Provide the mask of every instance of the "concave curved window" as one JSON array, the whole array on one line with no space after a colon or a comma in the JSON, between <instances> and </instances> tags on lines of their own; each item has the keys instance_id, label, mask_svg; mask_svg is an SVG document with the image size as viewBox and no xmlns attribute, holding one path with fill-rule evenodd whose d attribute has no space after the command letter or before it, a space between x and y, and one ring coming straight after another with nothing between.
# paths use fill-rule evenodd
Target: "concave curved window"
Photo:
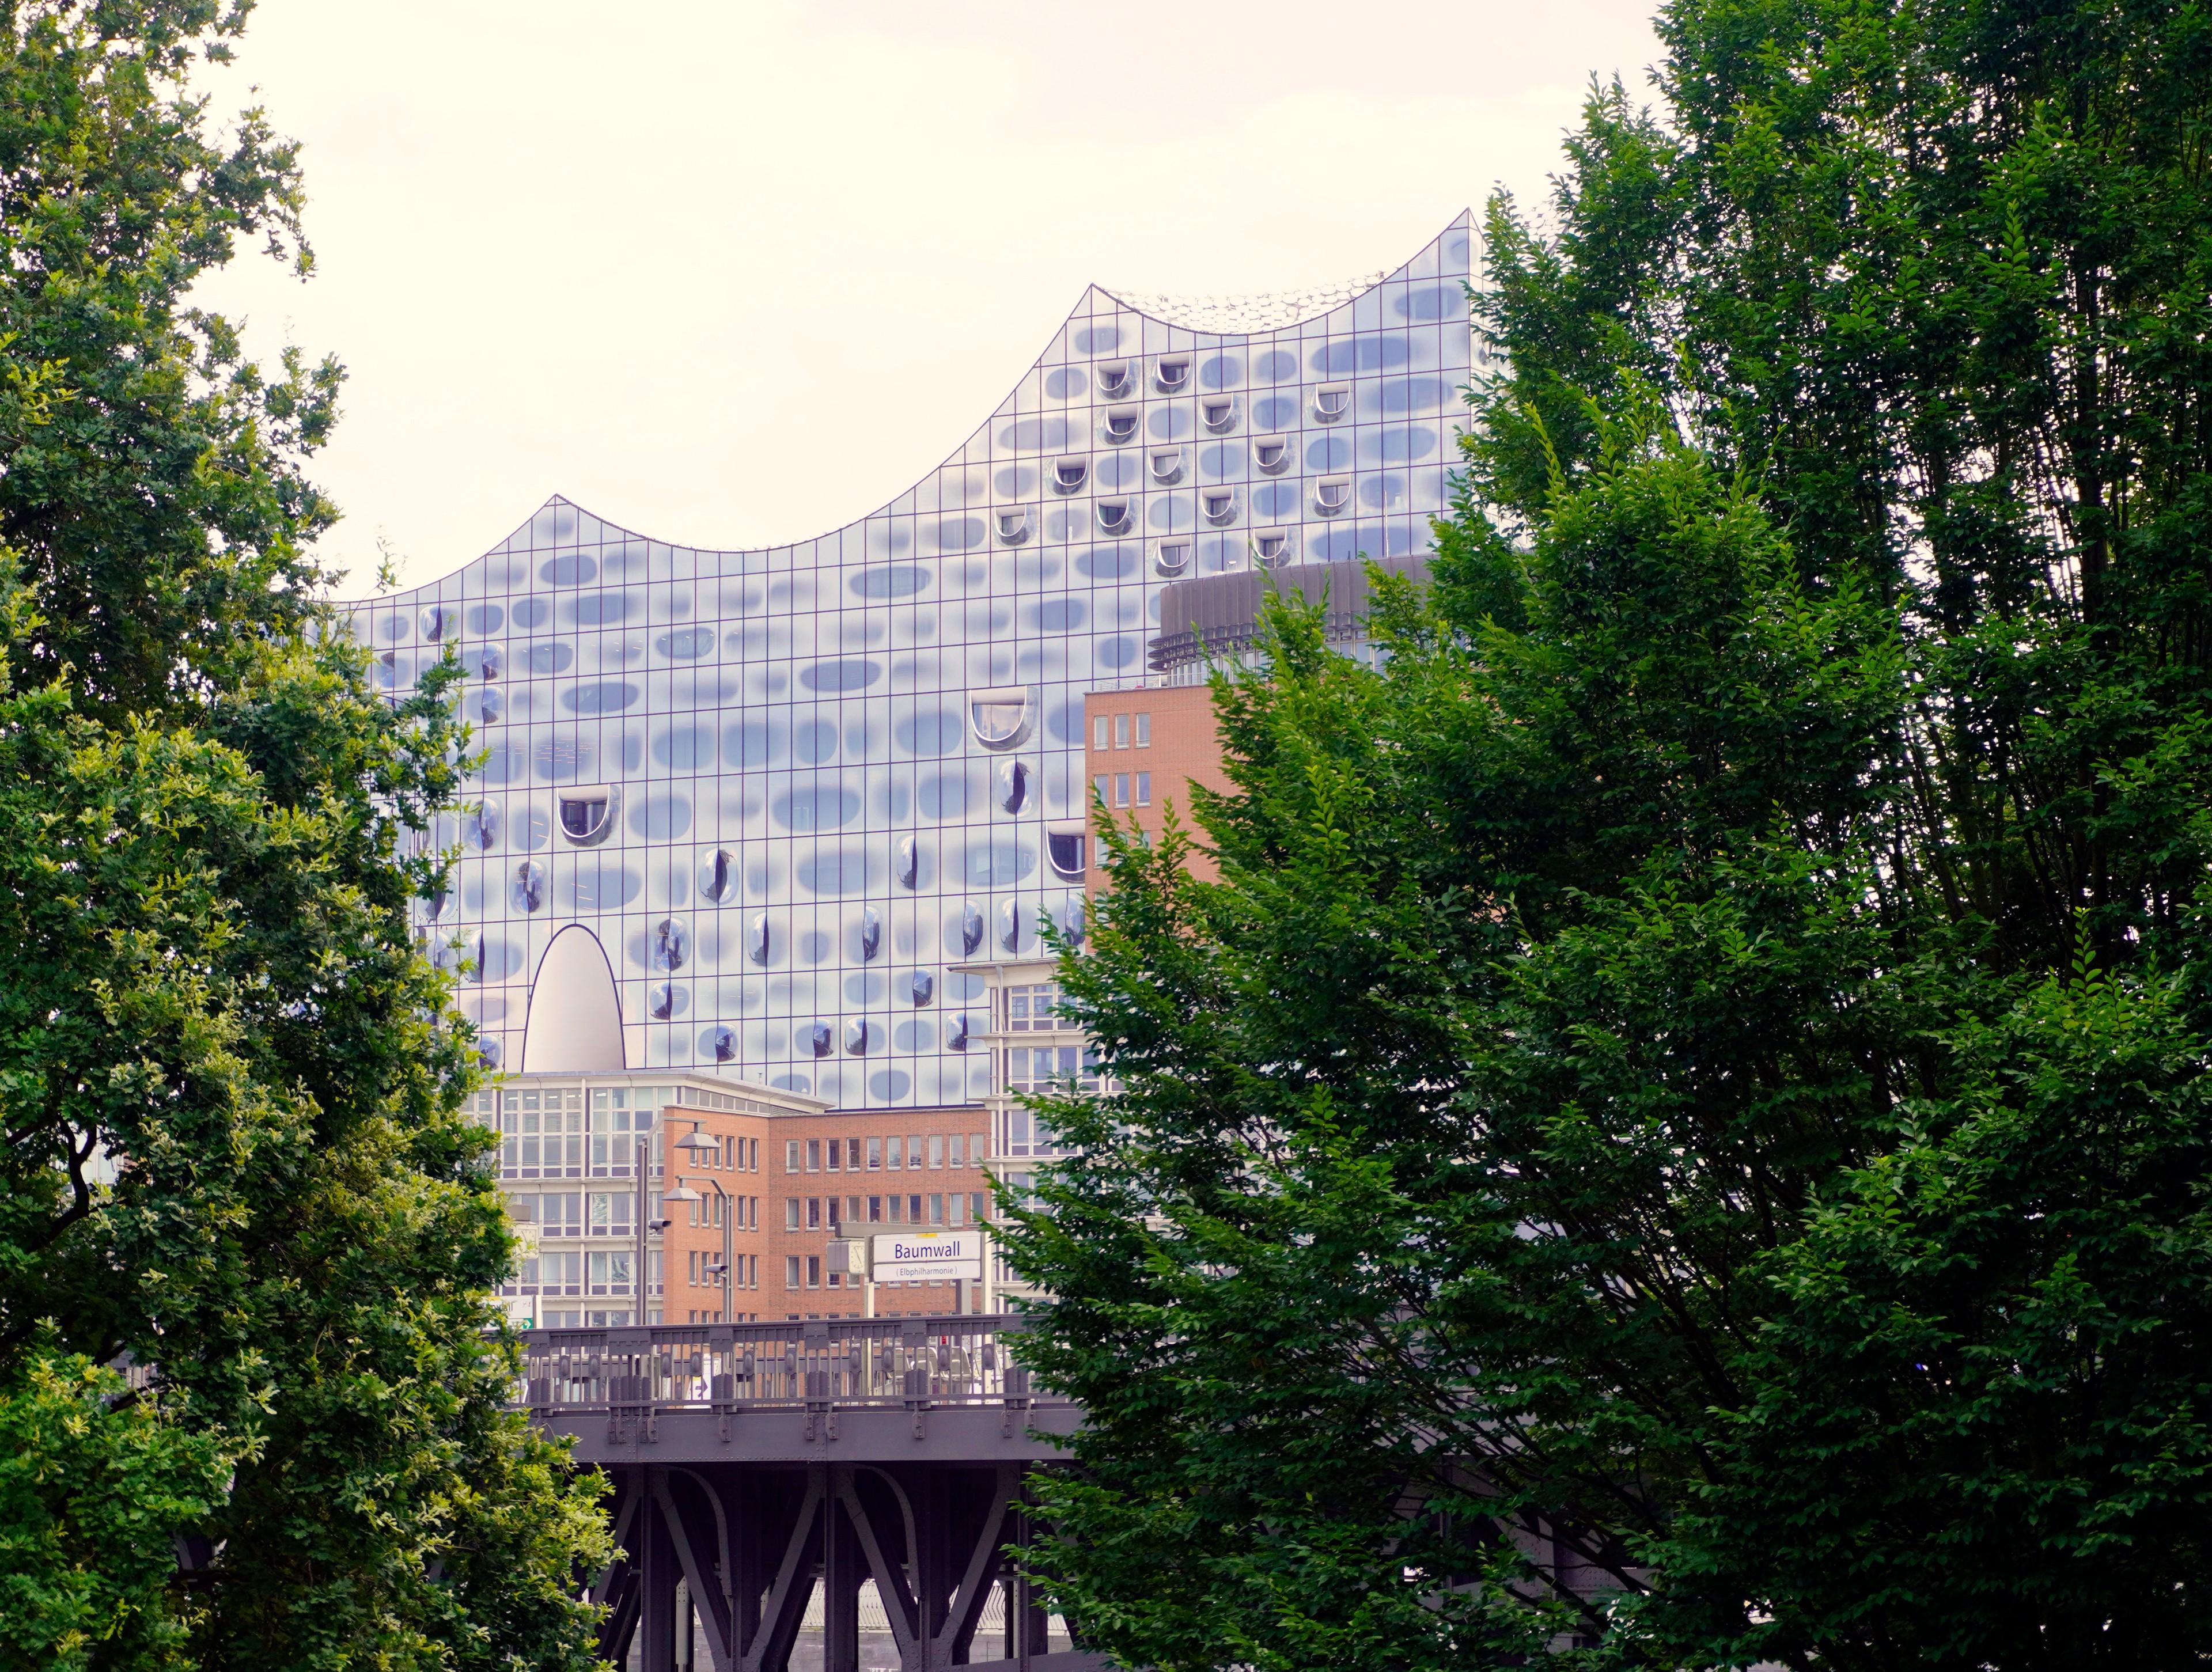
<instances>
[{"instance_id":1,"label":"concave curved window","mask_svg":"<svg viewBox=\"0 0 2212 1672\"><path fill-rule=\"evenodd\" d=\"M971 727L977 740L986 747L1009 747L1023 739L1029 727L1029 693L1026 688L1015 687L971 693L969 705Z\"/></svg>"},{"instance_id":2,"label":"concave curved window","mask_svg":"<svg viewBox=\"0 0 2212 1672\"><path fill-rule=\"evenodd\" d=\"M997 513L998 537L1002 544L1016 544L1026 540L1030 532L1030 514L1026 508Z\"/></svg>"},{"instance_id":3,"label":"concave curved window","mask_svg":"<svg viewBox=\"0 0 2212 1672\"><path fill-rule=\"evenodd\" d=\"M1286 469L1291 459L1289 442L1281 438L1265 438L1255 442L1255 466L1263 474L1276 475Z\"/></svg>"},{"instance_id":4,"label":"concave curved window","mask_svg":"<svg viewBox=\"0 0 2212 1672\"><path fill-rule=\"evenodd\" d=\"M1163 576L1172 577L1182 574L1189 567L1190 546L1187 541L1162 542L1158 550L1155 559L1155 570Z\"/></svg>"},{"instance_id":5,"label":"concave curved window","mask_svg":"<svg viewBox=\"0 0 2212 1672\"><path fill-rule=\"evenodd\" d=\"M578 787L557 791L556 796L562 833L570 842L581 845L601 841L611 827L611 794L606 785Z\"/></svg>"},{"instance_id":6,"label":"concave curved window","mask_svg":"<svg viewBox=\"0 0 2212 1672\"><path fill-rule=\"evenodd\" d=\"M1131 502L1126 500L1103 500L1097 502L1097 520L1102 532L1112 534L1126 533L1132 526L1133 514Z\"/></svg>"},{"instance_id":7,"label":"concave curved window","mask_svg":"<svg viewBox=\"0 0 2212 1672\"><path fill-rule=\"evenodd\" d=\"M1072 879L1080 878L1085 872L1086 853L1086 834L1081 827L1049 830L1047 839L1048 855L1054 870L1062 876Z\"/></svg>"},{"instance_id":8,"label":"concave curved window","mask_svg":"<svg viewBox=\"0 0 2212 1672\"><path fill-rule=\"evenodd\" d=\"M1109 410L1105 421L1105 433L1109 442L1118 445L1126 443L1134 438L1139 427L1141 414L1135 407Z\"/></svg>"},{"instance_id":9,"label":"concave curved window","mask_svg":"<svg viewBox=\"0 0 2212 1672\"><path fill-rule=\"evenodd\" d=\"M1097 367L1097 385L1100 394L1109 399L1117 399L1129 392L1133 380L1131 367L1126 362L1109 362Z\"/></svg>"},{"instance_id":10,"label":"concave curved window","mask_svg":"<svg viewBox=\"0 0 2212 1672\"><path fill-rule=\"evenodd\" d=\"M1287 554L1289 543L1287 535L1280 532L1264 532L1256 537L1255 542L1255 554L1261 563L1271 567L1283 561Z\"/></svg>"},{"instance_id":11,"label":"concave curved window","mask_svg":"<svg viewBox=\"0 0 2212 1672\"><path fill-rule=\"evenodd\" d=\"M1226 433L1234 428L1236 418L1235 402L1233 397L1224 396L1202 401L1200 404L1201 423L1209 432L1218 434Z\"/></svg>"},{"instance_id":12,"label":"concave curved window","mask_svg":"<svg viewBox=\"0 0 2212 1672\"><path fill-rule=\"evenodd\" d=\"M1313 401L1313 412L1316 418L1322 423L1333 423L1340 420L1348 412L1351 402L1351 391L1348 385L1323 386L1316 392Z\"/></svg>"},{"instance_id":13,"label":"concave curved window","mask_svg":"<svg viewBox=\"0 0 2212 1672\"><path fill-rule=\"evenodd\" d=\"M1314 499L1316 511L1326 515L1334 515L1345 509L1350 502L1352 486L1349 479L1323 480L1316 485Z\"/></svg>"},{"instance_id":14,"label":"concave curved window","mask_svg":"<svg viewBox=\"0 0 2212 1672\"><path fill-rule=\"evenodd\" d=\"M1236 502L1233 491L1228 489L1207 489L1201 496L1202 509L1208 522L1217 525L1224 525L1234 520L1236 514Z\"/></svg>"},{"instance_id":15,"label":"concave curved window","mask_svg":"<svg viewBox=\"0 0 2212 1672\"><path fill-rule=\"evenodd\" d=\"M1149 465L1151 477L1155 483L1164 485L1172 483L1181 479L1183 467L1182 452L1181 448L1155 452L1150 456Z\"/></svg>"},{"instance_id":16,"label":"concave curved window","mask_svg":"<svg viewBox=\"0 0 2212 1672\"><path fill-rule=\"evenodd\" d=\"M1072 493L1081 488L1088 475L1088 460L1081 458L1061 459L1054 464L1053 480L1054 489L1063 493Z\"/></svg>"},{"instance_id":17,"label":"concave curved window","mask_svg":"<svg viewBox=\"0 0 2212 1672\"><path fill-rule=\"evenodd\" d=\"M1188 386L1192 362L1189 356L1162 356L1156 363L1154 378L1155 386L1161 393L1178 393Z\"/></svg>"}]
</instances>

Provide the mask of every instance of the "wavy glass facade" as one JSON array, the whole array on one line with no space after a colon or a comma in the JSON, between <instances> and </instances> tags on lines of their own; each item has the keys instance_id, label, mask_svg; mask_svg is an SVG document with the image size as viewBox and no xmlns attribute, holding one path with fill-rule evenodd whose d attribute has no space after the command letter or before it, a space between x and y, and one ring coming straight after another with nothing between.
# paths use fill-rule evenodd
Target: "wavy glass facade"
<instances>
[{"instance_id":1,"label":"wavy glass facade","mask_svg":"<svg viewBox=\"0 0 2212 1672\"><path fill-rule=\"evenodd\" d=\"M1040 918L1083 934L1085 691L1142 685L1168 582L1246 568L1419 554L1446 497L1472 345L1464 300L1472 234L1464 216L1396 271L1330 291L1241 300L1121 297L1092 288L1007 398L943 465L893 503L815 540L755 550L708 550L655 542L556 498L493 550L441 581L354 607L380 682L397 691L449 649L468 672L461 703L486 759L469 793L478 808L436 832L461 853L446 893L421 907L423 935L458 970L490 1060L512 1070L677 1067L758 1081L852 1109L978 1103L991 1089L981 964L1038 957ZM611 984L621 1061L574 1055ZM899 422L931 423L930 404L914 401ZM869 391L872 423L892 397Z\"/></svg>"}]
</instances>

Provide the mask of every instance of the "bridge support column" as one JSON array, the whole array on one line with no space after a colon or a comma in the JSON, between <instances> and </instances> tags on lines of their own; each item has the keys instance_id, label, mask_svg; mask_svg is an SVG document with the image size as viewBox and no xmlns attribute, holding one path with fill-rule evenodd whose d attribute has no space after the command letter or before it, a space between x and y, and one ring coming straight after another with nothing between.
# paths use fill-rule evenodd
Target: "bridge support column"
<instances>
[{"instance_id":1,"label":"bridge support column","mask_svg":"<svg viewBox=\"0 0 2212 1672\"><path fill-rule=\"evenodd\" d=\"M661 1501L665 1490L661 1470L647 1470L646 1502L641 1505L639 1554L641 1583L639 1629L641 1633L641 1672L676 1672L677 1623L676 1615L677 1583L681 1572Z\"/></svg>"}]
</instances>

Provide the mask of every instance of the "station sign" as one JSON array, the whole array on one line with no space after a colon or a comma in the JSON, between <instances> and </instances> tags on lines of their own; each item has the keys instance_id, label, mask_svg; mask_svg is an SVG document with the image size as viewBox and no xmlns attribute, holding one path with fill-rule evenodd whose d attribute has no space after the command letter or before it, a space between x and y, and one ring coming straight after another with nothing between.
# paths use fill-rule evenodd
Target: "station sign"
<instances>
[{"instance_id":1,"label":"station sign","mask_svg":"<svg viewBox=\"0 0 2212 1672\"><path fill-rule=\"evenodd\" d=\"M871 1275L874 1281L962 1280L980 1281L982 1277L983 1232L971 1228L956 1231L924 1231L878 1234L871 1238Z\"/></svg>"}]
</instances>

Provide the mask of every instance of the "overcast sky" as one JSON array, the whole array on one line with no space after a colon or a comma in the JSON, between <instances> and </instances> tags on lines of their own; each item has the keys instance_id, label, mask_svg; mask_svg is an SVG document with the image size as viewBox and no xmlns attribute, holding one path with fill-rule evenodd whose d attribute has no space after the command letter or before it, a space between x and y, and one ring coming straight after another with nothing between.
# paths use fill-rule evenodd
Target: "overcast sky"
<instances>
[{"instance_id":1,"label":"overcast sky","mask_svg":"<svg viewBox=\"0 0 2212 1672\"><path fill-rule=\"evenodd\" d=\"M1145 291L1232 293L1288 289L1395 265L1498 184L1537 200L1593 72L1643 89L1658 51L1644 0L1121 1L1091 8L1042 0L640 0L622 8L546 0L261 0L235 69L211 81L219 111L258 94L277 129L302 141L318 274L303 287L246 254L202 290L247 319L253 343L336 352L349 368L343 422L316 474L347 514L325 554L352 572L348 597L371 588L380 536L410 584L441 575L496 543L553 492L655 538L728 549L809 537L865 514L936 465L994 408L1091 281Z\"/></svg>"}]
</instances>

